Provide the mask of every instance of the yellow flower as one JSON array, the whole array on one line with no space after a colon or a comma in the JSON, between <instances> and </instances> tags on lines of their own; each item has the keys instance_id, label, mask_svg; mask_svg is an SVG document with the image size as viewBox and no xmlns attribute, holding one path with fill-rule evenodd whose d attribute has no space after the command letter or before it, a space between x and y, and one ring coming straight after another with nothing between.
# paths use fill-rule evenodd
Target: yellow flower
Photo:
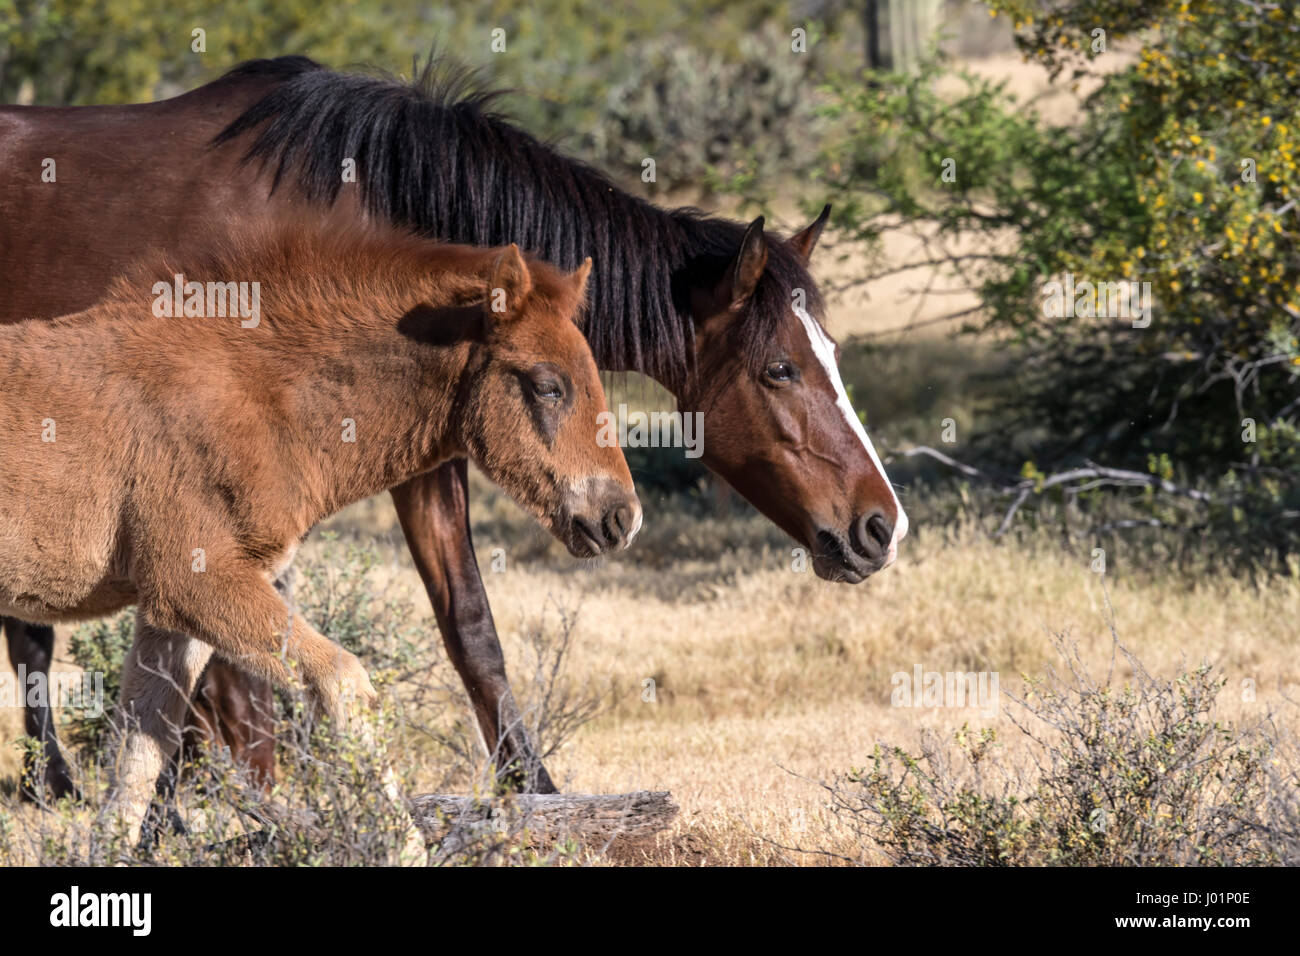
<instances>
[{"instance_id":1,"label":"yellow flower","mask_svg":"<svg viewBox=\"0 0 1300 956\"><path fill-rule=\"evenodd\" d=\"M1203 195L1199 192L1194 192L1193 195L1194 200L1197 204L1201 204L1203 201Z\"/></svg>"}]
</instances>

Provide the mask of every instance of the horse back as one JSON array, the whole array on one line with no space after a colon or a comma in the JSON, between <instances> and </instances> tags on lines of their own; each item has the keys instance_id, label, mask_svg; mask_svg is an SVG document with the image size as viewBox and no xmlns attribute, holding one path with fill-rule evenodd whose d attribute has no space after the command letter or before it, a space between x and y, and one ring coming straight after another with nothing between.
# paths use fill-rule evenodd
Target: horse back
<instances>
[{"instance_id":1,"label":"horse back","mask_svg":"<svg viewBox=\"0 0 1300 956\"><path fill-rule=\"evenodd\" d=\"M109 282L149 248L174 249L187 238L204 235L227 218L265 216L270 205L292 201L283 196L270 203L270 187L255 169L241 163L242 142L211 148L211 139L268 88L265 77L219 81L159 103L104 107L40 107L0 106L0 323L57 316L89 307L101 297Z\"/></svg>"}]
</instances>

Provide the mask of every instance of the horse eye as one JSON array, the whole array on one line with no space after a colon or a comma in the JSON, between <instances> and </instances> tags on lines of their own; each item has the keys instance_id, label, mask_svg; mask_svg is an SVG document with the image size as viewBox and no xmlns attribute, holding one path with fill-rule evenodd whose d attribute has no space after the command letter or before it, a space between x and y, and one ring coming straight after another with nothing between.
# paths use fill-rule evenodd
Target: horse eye
<instances>
[{"instance_id":1,"label":"horse eye","mask_svg":"<svg viewBox=\"0 0 1300 956\"><path fill-rule=\"evenodd\" d=\"M785 361L777 361L769 364L764 370L764 374L768 381L774 384L787 384L795 378L795 369L792 363Z\"/></svg>"},{"instance_id":2,"label":"horse eye","mask_svg":"<svg viewBox=\"0 0 1300 956\"><path fill-rule=\"evenodd\" d=\"M563 399L564 393L562 385L558 382L552 379L538 382L534 382L533 388L535 396L541 400L549 402L557 402Z\"/></svg>"},{"instance_id":3,"label":"horse eye","mask_svg":"<svg viewBox=\"0 0 1300 956\"><path fill-rule=\"evenodd\" d=\"M560 404L565 400L570 386L569 380L563 371L551 363L538 364L522 374L527 386L528 391L534 401L550 405Z\"/></svg>"}]
</instances>

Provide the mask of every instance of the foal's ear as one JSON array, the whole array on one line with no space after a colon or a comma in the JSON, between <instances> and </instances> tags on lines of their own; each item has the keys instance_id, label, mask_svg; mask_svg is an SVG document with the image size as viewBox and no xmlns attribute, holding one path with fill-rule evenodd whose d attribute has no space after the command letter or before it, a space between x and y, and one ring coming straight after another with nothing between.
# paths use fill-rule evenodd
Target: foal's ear
<instances>
[{"instance_id":1,"label":"foal's ear","mask_svg":"<svg viewBox=\"0 0 1300 956\"><path fill-rule=\"evenodd\" d=\"M511 243L498 256L493 266L488 292L488 309L498 316L511 313L518 304L532 289L532 278L529 269L516 244Z\"/></svg>"},{"instance_id":2,"label":"foal's ear","mask_svg":"<svg viewBox=\"0 0 1300 956\"><path fill-rule=\"evenodd\" d=\"M815 221L803 230L792 236L789 241L806 266L809 262L813 251L830 215L831 205L827 203Z\"/></svg>"},{"instance_id":3,"label":"foal's ear","mask_svg":"<svg viewBox=\"0 0 1300 956\"><path fill-rule=\"evenodd\" d=\"M759 216L748 227L742 239L739 250L726 270L719 290L721 300L729 311L739 311L747 302L755 289L768 261L768 249L764 232L764 217Z\"/></svg>"},{"instance_id":4,"label":"foal's ear","mask_svg":"<svg viewBox=\"0 0 1300 956\"><path fill-rule=\"evenodd\" d=\"M568 280L574 289L579 300L584 300L586 292L586 288L593 265L592 257L588 256L578 268L568 275Z\"/></svg>"}]
</instances>

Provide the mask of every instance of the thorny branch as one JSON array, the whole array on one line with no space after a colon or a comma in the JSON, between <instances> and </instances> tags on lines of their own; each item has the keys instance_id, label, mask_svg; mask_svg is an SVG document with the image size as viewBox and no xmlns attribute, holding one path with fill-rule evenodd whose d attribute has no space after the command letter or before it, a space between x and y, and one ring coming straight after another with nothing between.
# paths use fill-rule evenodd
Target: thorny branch
<instances>
[{"instance_id":1,"label":"thorny branch","mask_svg":"<svg viewBox=\"0 0 1300 956\"><path fill-rule=\"evenodd\" d=\"M1032 493L1063 486L1066 494L1072 497L1080 493L1100 487L1148 487L1173 496L1186 498L1202 505L1214 504L1214 497L1200 490L1184 487L1154 474L1102 466L1090 461L1083 466L1045 476L1010 480L994 476L927 446L916 446L898 452L902 457L927 456L970 477L998 485L1000 494L1014 497L993 537L1000 537L1009 529L1016 514ZM1155 518L1149 520L1116 522L1097 530L1108 530L1145 525L1160 527L1165 526Z\"/></svg>"}]
</instances>

